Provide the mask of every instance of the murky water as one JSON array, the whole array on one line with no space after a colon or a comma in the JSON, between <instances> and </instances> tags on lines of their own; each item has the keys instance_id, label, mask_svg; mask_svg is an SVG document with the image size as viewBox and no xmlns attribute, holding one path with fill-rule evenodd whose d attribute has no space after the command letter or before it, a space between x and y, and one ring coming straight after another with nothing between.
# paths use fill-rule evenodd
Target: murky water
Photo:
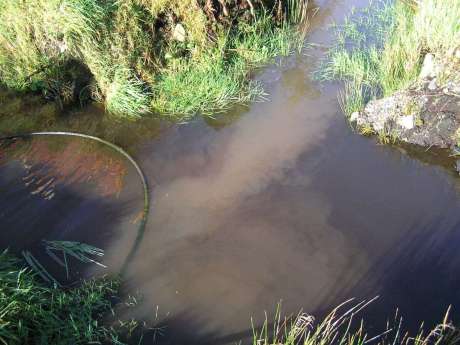
<instances>
[{"instance_id":1,"label":"murky water","mask_svg":"<svg viewBox=\"0 0 460 345\"><path fill-rule=\"evenodd\" d=\"M270 95L269 101L237 109L222 120L208 121L198 120L186 125L168 126L152 138L141 140L133 150L154 189L147 232L126 276L127 291L140 293L143 297L135 316L148 318L166 326L159 341L165 344L224 344L247 340L251 333L251 316L257 324L264 320L264 310L273 313L278 302L282 300L284 313L296 313L301 309L319 316L350 297L363 298L381 297L362 314L378 332L398 306L407 326L414 328L423 320L432 323L441 319L451 303L458 315L460 308L460 255L457 248L460 238L460 180L446 169L411 158L400 149L378 145L374 140L354 134L344 119L338 106L336 85L321 85L311 80L311 73L324 45L331 41L326 27L349 12L351 1L316 1L320 9L313 21L309 42L315 43L306 56L294 57L280 66L268 67L258 78L265 84ZM61 179L52 200L37 199L24 185L24 169L31 164L20 153L1 166L0 188L13 188L13 192L0 194L2 234L1 243L22 247L22 233L34 234L30 241L36 243L42 236L89 241L106 249L105 262L113 272L117 270L132 247L138 213L142 207L142 191L136 174L124 171L123 187L118 194L116 178L101 187L68 175ZM70 140L57 148L64 163L70 161L67 150L75 151ZM100 167L89 158L80 166ZM65 164L51 174L62 174ZM102 149L92 145L92 155ZM48 161L31 153L40 163ZM357 7L367 1L352 1ZM132 130L126 129L126 137L132 137ZM34 152L29 143L25 152ZM120 163L120 170L131 168Z\"/></svg>"}]
</instances>

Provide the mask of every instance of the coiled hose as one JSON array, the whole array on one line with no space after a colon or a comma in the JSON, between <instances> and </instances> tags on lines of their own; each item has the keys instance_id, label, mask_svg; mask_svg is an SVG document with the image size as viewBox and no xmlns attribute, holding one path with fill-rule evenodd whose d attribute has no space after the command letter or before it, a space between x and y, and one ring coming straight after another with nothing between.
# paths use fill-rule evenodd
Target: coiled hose
<instances>
[{"instance_id":1,"label":"coiled hose","mask_svg":"<svg viewBox=\"0 0 460 345\"><path fill-rule=\"evenodd\" d=\"M123 156L132 164L140 178L143 187L144 203L143 213L134 244L127 256L119 274L124 275L129 264L138 250L145 233L150 204L150 190L144 173L136 161L122 148L110 142L95 136L93 136L81 133L60 131L45 131L43 132L34 132L23 134L18 134L4 137L0 137L0 141L21 138L25 138L37 136L64 136L84 138L99 142L112 148Z\"/></svg>"}]
</instances>

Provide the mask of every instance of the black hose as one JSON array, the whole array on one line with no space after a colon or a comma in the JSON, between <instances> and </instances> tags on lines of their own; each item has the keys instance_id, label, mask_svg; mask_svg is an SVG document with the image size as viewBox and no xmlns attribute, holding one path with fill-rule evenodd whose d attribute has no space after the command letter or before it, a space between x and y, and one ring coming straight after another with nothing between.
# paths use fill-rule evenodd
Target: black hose
<instances>
[{"instance_id":1,"label":"black hose","mask_svg":"<svg viewBox=\"0 0 460 345\"><path fill-rule=\"evenodd\" d=\"M123 276L130 262L133 258L139 247L144 236L150 205L150 193L148 184L144 173L136 161L124 150L120 147L110 142L95 136L75 132L53 131L45 131L43 132L33 132L25 134L18 134L4 137L0 137L0 141L18 138L25 138L33 136L66 136L79 137L93 140L105 144L121 154L133 165L141 180L144 192L144 205L143 214L136 238L133 246L127 256L119 274Z\"/></svg>"}]
</instances>

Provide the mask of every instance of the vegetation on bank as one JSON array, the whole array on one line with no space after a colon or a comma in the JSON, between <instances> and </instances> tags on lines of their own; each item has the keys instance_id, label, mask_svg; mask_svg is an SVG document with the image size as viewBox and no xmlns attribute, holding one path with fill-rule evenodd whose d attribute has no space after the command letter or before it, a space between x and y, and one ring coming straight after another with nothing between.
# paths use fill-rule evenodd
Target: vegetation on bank
<instances>
[{"instance_id":1,"label":"vegetation on bank","mask_svg":"<svg viewBox=\"0 0 460 345\"><path fill-rule=\"evenodd\" d=\"M344 24L336 28L336 44L331 49L321 73L322 77L329 80L336 79L343 80L345 85L341 100L344 113L348 116L355 112L362 110L369 100L388 96L399 90L404 90L418 81L425 54L430 53L440 58L451 54L460 44L460 2L456 0L397 0L393 2L383 0L373 2L368 8L351 14Z\"/></svg>"},{"instance_id":2,"label":"vegetation on bank","mask_svg":"<svg viewBox=\"0 0 460 345\"><path fill-rule=\"evenodd\" d=\"M102 321L104 317L111 312L113 296L118 292L119 281L109 279L89 280L84 282L78 287L66 289L54 288L45 284L35 272L28 268L20 261L6 252L2 252L0 258L0 343L12 345L17 344L54 344L58 345L100 343L104 341L109 341L115 344L119 344L119 336L115 330L104 325Z\"/></svg>"},{"instance_id":3,"label":"vegetation on bank","mask_svg":"<svg viewBox=\"0 0 460 345\"><path fill-rule=\"evenodd\" d=\"M294 25L306 23L307 0L270 1L254 0L207 1L191 0L182 1L144 0L5 0L0 2L0 81L10 89L22 91L43 91L46 96L64 104L76 99L80 101L92 98L104 102L108 112L121 116L131 118L154 112L170 115L181 118L199 113L207 115L224 110L233 104L248 101L263 94L261 86L249 80L250 72L279 55L286 55L301 44L303 31Z\"/></svg>"},{"instance_id":4,"label":"vegetation on bank","mask_svg":"<svg viewBox=\"0 0 460 345\"><path fill-rule=\"evenodd\" d=\"M123 344L122 339L134 337L142 338L142 327L134 320L127 322L119 321L116 327L108 326L110 317L116 314L113 309L120 283L116 280L106 278L83 281L79 286L71 288L51 287L39 278L43 277L42 267L32 269L26 267L25 263L4 251L0 256L0 343L12 345L18 344L63 344ZM411 336L402 330L402 317L395 316L394 326L388 325L385 331L372 335L368 334L362 321L357 320L357 315L373 301L364 301L351 306L351 300L336 308L319 323L312 316L302 313L290 318L281 318L281 308L278 308L274 321L269 323L267 319L261 328L254 328L252 344L257 345L360 345L368 344L381 345L452 345L460 343L460 332L449 320L449 311L441 323L432 330L424 331L422 327L417 335ZM70 254L75 251L65 251Z\"/></svg>"},{"instance_id":5,"label":"vegetation on bank","mask_svg":"<svg viewBox=\"0 0 460 345\"><path fill-rule=\"evenodd\" d=\"M254 331L253 345L362 345L366 344L381 345L456 345L460 343L460 330L449 321L449 310L446 314L442 323L427 332L422 326L417 334L413 336L404 331L402 327L402 317L396 315L392 325L388 322L386 330L378 334L370 335L367 331L363 321L358 321L356 315L368 306L372 301L363 301L350 307L351 300L336 308L320 322L316 322L314 317L307 314L301 313L292 318L282 318L279 308L274 321L269 324L267 320L260 331Z\"/></svg>"}]
</instances>

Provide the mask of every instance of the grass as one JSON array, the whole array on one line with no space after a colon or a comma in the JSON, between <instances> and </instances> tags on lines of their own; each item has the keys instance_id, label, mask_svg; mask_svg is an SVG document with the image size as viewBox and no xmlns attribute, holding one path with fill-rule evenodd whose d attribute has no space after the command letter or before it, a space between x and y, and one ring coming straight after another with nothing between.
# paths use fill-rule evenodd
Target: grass
<instances>
[{"instance_id":1,"label":"grass","mask_svg":"<svg viewBox=\"0 0 460 345\"><path fill-rule=\"evenodd\" d=\"M353 12L346 20L344 24L336 28L336 44L332 47L320 74L323 79L329 80L336 79L345 81L345 90L343 94L343 107L345 114L349 116L356 111L360 111L370 99L388 96L397 91L405 89L417 82L424 56L429 53L442 57L460 44L460 2L453 0L440 1L436 0L427 0L413 1L396 0L395 2L383 1L373 1L369 7L363 10Z\"/></svg>"},{"instance_id":2,"label":"grass","mask_svg":"<svg viewBox=\"0 0 460 345\"><path fill-rule=\"evenodd\" d=\"M120 344L119 338L114 329L104 326L101 321L105 315L111 312L112 305L111 300L117 292L119 285L118 281L109 279L89 280L84 282L78 287L70 289L61 289L50 287L40 280L37 274L25 267L23 263L6 252L2 252L0 256L0 343L9 345L22 344L54 344L58 345L77 344L99 344L104 341Z\"/></svg>"},{"instance_id":3,"label":"grass","mask_svg":"<svg viewBox=\"0 0 460 345\"><path fill-rule=\"evenodd\" d=\"M46 252L56 263L65 268L67 279L69 278L70 267L68 261L68 257L72 257L84 263L92 263L104 268L106 268L106 266L95 260L90 257L95 256L101 257L104 255L104 251L100 249L87 244L78 242L70 241L43 241L46 246ZM62 254L62 259L58 257L57 253L58 254ZM37 271L42 274L43 270L42 270Z\"/></svg>"},{"instance_id":4,"label":"grass","mask_svg":"<svg viewBox=\"0 0 460 345\"><path fill-rule=\"evenodd\" d=\"M350 305L350 300L336 308L320 322L316 322L313 316L302 313L290 318L282 318L279 307L277 311L274 322L269 326L267 319L260 331L254 330L253 345L362 345L366 344L383 345L452 345L460 343L460 332L449 320L449 311L447 312L443 321L432 330L424 331L422 326L416 335L412 336L402 330L402 317L396 315L393 326L388 325L386 330L376 335L368 335L363 321L356 320L356 315L371 303L364 301L344 310L345 307Z\"/></svg>"},{"instance_id":5,"label":"grass","mask_svg":"<svg viewBox=\"0 0 460 345\"><path fill-rule=\"evenodd\" d=\"M289 0L284 8L282 21L277 20L271 10L259 5L250 17L245 19L235 10L229 14L227 20L209 19L209 8L195 0L178 1L150 0L23 0L5 0L0 3L0 81L9 88L20 91L46 90L49 84L53 84L53 93L59 100L69 94L68 69L77 64L83 65L88 70L95 82L91 87L91 95L100 95L110 113L126 118L136 118L149 113L160 113L179 118L189 118L197 114L210 115L226 109L236 103L243 103L262 95L261 87L250 80L250 73L255 69L271 61L274 57L291 53L293 49L301 44L306 26L307 0ZM174 33L179 24L185 31L185 39L175 39Z\"/></svg>"},{"instance_id":6,"label":"grass","mask_svg":"<svg viewBox=\"0 0 460 345\"><path fill-rule=\"evenodd\" d=\"M174 116L183 116L187 118L196 113L211 116L219 112L225 111L229 107L237 103L245 103L264 95L262 87L257 82L248 81L250 72L270 61L276 56L289 54L296 48L295 43L299 43L297 33L288 27L278 27L274 25L274 19L267 14L261 13L252 24L242 23L217 38L215 46L204 53L196 60L171 59L168 68L164 70L153 88L154 97L152 103L152 108L162 113Z\"/></svg>"}]
</instances>

